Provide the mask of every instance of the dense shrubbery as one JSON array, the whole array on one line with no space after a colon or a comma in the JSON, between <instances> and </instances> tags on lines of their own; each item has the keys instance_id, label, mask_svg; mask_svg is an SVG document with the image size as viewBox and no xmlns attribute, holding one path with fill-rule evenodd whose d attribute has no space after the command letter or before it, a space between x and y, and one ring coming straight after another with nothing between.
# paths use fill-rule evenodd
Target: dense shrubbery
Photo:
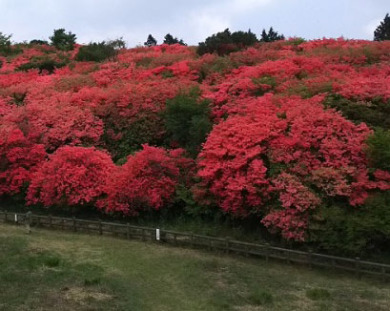
<instances>
[{"instance_id":1,"label":"dense shrubbery","mask_svg":"<svg viewBox=\"0 0 390 311\"><path fill-rule=\"evenodd\" d=\"M70 206L74 209L92 208L111 214L136 215L169 210L190 215L220 215L235 222L249 223L291 241L305 241L329 251L360 253L375 248L384 248L389 244L388 211L390 185L389 80L390 42L374 42L338 39L305 41L298 39L256 44L255 36L249 32L231 33L227 30L212 37L199 47L205 49L199 56L194 48L176 44L154 45L151 39L147 47L125 50L119 40L112 50L98 43L68 51L43 44L23 45L23 53L0 58L0 195L26 197L30 204ZM116 57L108 56L114 49Z\"/></svg>"},{"instance_id":2,"label":"dense shrubbery","mask_svg":"<svg viewBox=\"0 0 390 311\"><path fill-rule=\"evenodd\" d=\"M105 60L114 58L116 56L117 52L114 46L104 41L103 42L97 43L91 43L85 46L80 47L77 54L76 55L75 59L79 61L88 61L101 62Z\"/></svg>"},{"instance_id":3,"label":"dense shrubbery","mask_svg":"<svg viewBox=\"0 0 390 311\"><path fill-rule=\"evenodd\" d=\"M210 132L212 125L210 118L209 102L206 100L199 100L199 95L196 89L189 94L180 94L174 98L168 101L164 115L165 126L167 131L167 137L171 145L178 145L186 149L190 154L195 155L199 152L202 144L205 140L207 134Z\"/></svg>"},{"instance_id":4,"label":"dense shrubbery","mask_svg":"<svg viewBox=\"0 0 390 311\"><path fill-rule=\"evenodd\" d=\"M201 42L198 47L197 52L200 56L207 53L213 53L215 52L219 55L225 55L253 45L258 41L256 35L249 30L248 32L239 31L231 33L229 29L227 29L222 32L217 33L207 38L206 38L205 42Z\"/></svg>"}]
</instances>

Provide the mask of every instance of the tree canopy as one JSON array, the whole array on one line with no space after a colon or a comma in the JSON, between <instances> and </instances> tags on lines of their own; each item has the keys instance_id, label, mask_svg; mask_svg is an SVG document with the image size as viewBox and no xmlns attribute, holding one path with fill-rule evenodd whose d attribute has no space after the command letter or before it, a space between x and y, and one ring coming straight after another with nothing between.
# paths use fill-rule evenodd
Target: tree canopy
<instances>
[{"instance_id":1,"label":"tree canopy","mask_svg":"<svg viewBox=\"0 0 390 311\"><path fill-rule=\"evenodd\" d=\"M390 17L387 13L384 19L376 29L374 32L374 41L377 41L390 40Z\"/></svg>"}]
</instances>

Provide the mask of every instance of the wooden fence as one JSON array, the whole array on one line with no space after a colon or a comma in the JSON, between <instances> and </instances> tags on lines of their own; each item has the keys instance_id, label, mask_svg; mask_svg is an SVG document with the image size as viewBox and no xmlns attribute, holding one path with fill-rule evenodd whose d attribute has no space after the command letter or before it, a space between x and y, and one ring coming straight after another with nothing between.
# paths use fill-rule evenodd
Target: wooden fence
<instances>
[{"instance_id":1,"label":"wooden fence","mask_svg":"<svg viewBox=\"0 0 390 311\"><path fill-rule=\"evenodd\" d=\"M117 223L48 216L31 214L28 220L26 214L5 212L0 212L0 221L7 223L12 223L23 224L30 222L34 226L52 229L69 230L76 232L82 232L109 235L130 239L136 239L144 241L154 241L184 247L190 247L221 251L241 254L247 256L258 256L263 258L268 262L269 259L276 259L291 263L295 263L307 265L311 267L322 267L352 272L358 276L365 274L376 276L384 280L390 280L390 265L360 260L359 258L352 259L309 252L300 251L271 246L267 244L260 244L241 242L239 241L180 232Z\"/></svg>"}]
</instances>

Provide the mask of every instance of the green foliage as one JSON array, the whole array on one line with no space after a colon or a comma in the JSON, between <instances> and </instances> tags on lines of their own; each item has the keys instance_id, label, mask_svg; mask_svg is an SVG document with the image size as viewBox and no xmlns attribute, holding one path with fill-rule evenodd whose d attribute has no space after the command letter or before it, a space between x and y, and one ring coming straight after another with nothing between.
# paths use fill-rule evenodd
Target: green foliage
<instances>
[{"instance_id":1,"label":"green foliage","mask_svg":"<svg viewBox=\"0 0 390 311\"><path fill-rule=\"evenodd\" d=\"M206 100L199 100L199 91L195 89L188 94L180 94L174 98L167 101L166 111L163 115L168 138L171 144L177 143L188 151L191 155L195 155L199 152L201 145L205 140L212 127L210 116L209 102Z\"/></svg>"},{"instance_id":2,"label":"green foliage","mask_svg":"<svg viewBox=\"0 0 390 311\"><path fill-rule=\"evenodd\" d=\"M374 251L380 251L385 249L390 241L390 191L377 193L368 199L363 207L355 208L351 208L345 205L333 203L331 206L325 206L319 209L313 217L313 222L309 230L310 236L309 241L317 243L320 249L350 256L353 255L362 255Z\"/></svg>"},{"instance_id":3,"label":"green foliage","mask_svg":"<svg viewBox=\"0 0 390 311\"><path fill-rule=\"evenodd\" d=\"M390 129L390 106L389 102L384 102L379 98L370 102L356 101L349 100L339 95L333 94L327 97L324 103L324 106L334 108L341 112L346 118L357 123L365 122L368 125L372 127L379 127L387 129Z\"/></svg>"},{"instance_id":4,"label":"green foliage","mask_svg":"<svg viewBox=\"0 0 390 311\"><path fill-rule=\"evenodd\" d=\"M1 31L0 34L0 47L2 48L11 46L11 40L10 40L12 36L13 35L9 35L3 34Z\"/></svg>"},{"instance_id":5,"label":"green foliage","mask_svg":"<svg viewBox=\"0 0 390 311\"><path fill-rule=\"evenodd\" d=\"M67 65L67 61L57 61L53 59L47 58L38 57L33 59L30 62L23 64L16 68L17 71L27 71L33 69L38 69L40 74L41 73L46 72L50 74L54 73L55 69L63 67Z\"/></svg>"},{"instance_id":6,"label":"green foliage","mask_svg":"<svg viewBox=\"0 0 390 311\"><path fill-rule=\"evenodd\" d=\"M156 118L154 114L149 115L145 113L145 115L141 117L141 116L135 121L130 124L115 125L109 120L106 121L105 132L102 137L106 147L112 155L114 161L119 165L125 163L127 156L141 149L143 144L156 145L162 145L162 139L163 121ZM115 133L120 133L120 138L114 139L107 133L112 131Z\"/></svg>"},{"instance_id":7,"label":"green foliage","mask_svg":"<svg viewBox=\"0 0 390 311\"><path fill-rule=\"evenodd\" d=\"M280 40L284 40L285 39L284 35L280 35L276 32L274 31L272 27L270 27L269 32L268 30L268 34L264 28L261 35L261 37L260 41L263 42L272 42Z\"/></svg>"},{"instance_id":8,"label":"green foliage","mask_svg":"<svg viewBox=\"0 0 390 311\"><path fill-rule=\"evenodd\" d=\"M126 47L126 43L123 39L123 37L118 38L113 40L108 41L108 43L107 44L111 46L116 50L121 49L125 49Z\"/></svg>"},{"instance_id":9,"label":"green foliage","mask_svg":"<svg viewBox=\"0 0 390 311\"><path fill-rule=\"evenodd\" d=\"M206 39L205 42L200 42L197 51L198 54L201 55L208 53L213 53L215 52L219 55L225 55L242 49L255 44L258 41L256 35L251 32L249 29L248 32L239 31L231 33L229 29L223 30L225 31L214 34Z\"/></svg>"},{"instance_id":10,"label":"green foliage","mask_svg":"<svg viewBox=\"0 0 390 311\"><path fill-rule=\"evenodd\" d=\"M66 33L64 28L60 28L62 29L55 29L53 35L54 36L49 37L50 41L51 41L51 45L55 46L57 49L65 51L73 50L74 49L74 45L76 42L76 35L70 32Z\"/></svg>"},{"instance_id":11,"label":"green foliage","mask_svg":"<svg viewBox=\"0 0 390 311\"><path fill-rule=\"evenodd\" d=\"M374 41L377 41L390 40L390 17L387 13L384 19L376 29L374 32Z\"/></svg>"},{"instance_id":12,"label":"green foliage","mask_svg":"<svg viewBox=\"0 0 390 311\"><path fill-rule=\"evenodd\" d=\"M186 45L182 39L179 40L178 38L174 37L170 34L168 33L164 38L164 39L163 43L166 44L170 45L175 44Z\"/></svg>"},{"instance_id":13,"label":"green foliage","mask_svg":"<svg viewBox=\"0 0 390 311\"><path fill-rule=\"evenodd\" d=\"M367 143L368 146L367 153L371 166L378 169L386 170L390 170L390 130L384 130L379 128L368 138Z\"/></svg>"},{"instance_id":14,"label":"green foliage","mask_svg":"<svg viewBox=\"0 0 390 311\"><path fill-rule=\"evenodd\" d=\"M78 61L88 61L101 62L107 59L111 59L116 56L117 52L112 44L103 41L99 43L91 43L85 46L82 46L79 50L75 58Z\"/></svg>"},{"instance_id":15,"label":"green foliage","mask_svg":"<svg viewBox=\"0 0 390 311\"><path fill-rule=\"evenodd\" d=\"M11 40L12 35L7 35L0 32L0 56L10 56L21 53L23 51L20 47L11 45Z\"/></svg>"},{"instance_id":16,"label":"green foliage","mask_svg":"<svg viewBox=\"0 0 390 311\"><path fill-rule=\"evenodd\" d=\"M146 47L150 47L155 46L157 45L157 41L150 33L147 38L146 42L144 42L144 44Z\"/></svg>"},{"instance_id":17,"label":"green foliage","mask_svg":"<svg viewBox=\"0 0 390 311\"><path fill-rule=\"evenodd\" d=\"M28 43L31 45L47 45L49 44L48 41L44 40L43 40L36 39L32 40Z\"/></svg>"}]
</instances>

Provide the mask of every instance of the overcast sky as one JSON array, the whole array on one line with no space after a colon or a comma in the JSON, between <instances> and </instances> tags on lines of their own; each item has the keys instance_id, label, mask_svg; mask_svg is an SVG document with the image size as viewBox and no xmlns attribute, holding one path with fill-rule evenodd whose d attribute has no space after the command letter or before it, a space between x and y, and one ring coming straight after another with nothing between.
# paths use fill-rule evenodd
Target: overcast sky
<instances>
[{"instance_id":1,"label":"overcast sky","mask_svg":"<svg viewBox=\"0 0 390 311\"><path fill-rule=\"evenodd\" d=\"M192 45L204 40L209 35L228 28L232 31L250 29L259 36L263 28L267 29L272 25L276 31L288 37L298 36L308 39L343 36L352 39L372 39L374 30L390 11L390 0L174 0L146 0L140 1L130 0L0 0L0 32L13 35L12 39L17 42L35 39L47 40L55 28L63 28L76 34L79 44L123 37L130 47L143 43L150 32L161 43L165 34L170 33Z\"/></svg>"}]
</instances>

